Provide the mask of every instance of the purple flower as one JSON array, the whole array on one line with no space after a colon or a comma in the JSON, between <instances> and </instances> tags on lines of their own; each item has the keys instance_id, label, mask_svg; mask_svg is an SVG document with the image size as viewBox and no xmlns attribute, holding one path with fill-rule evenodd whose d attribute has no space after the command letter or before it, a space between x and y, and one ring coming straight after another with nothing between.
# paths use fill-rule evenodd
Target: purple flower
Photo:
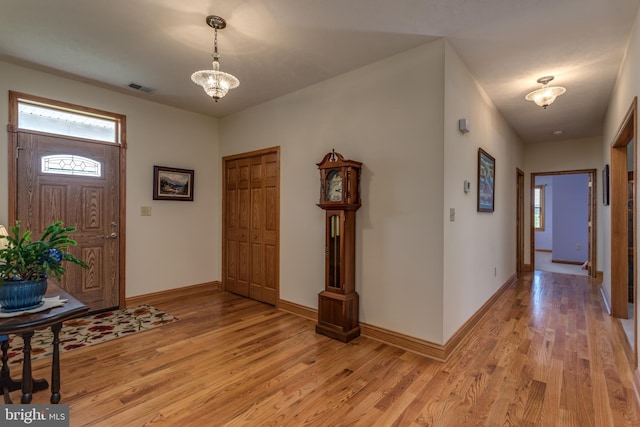
<instances>
[{"instance_id":1,"label":"purple flower","mask_svg":"<svg viewBox=\"0 0 640 427\"><path fill-rule=\"evenodd\" d=\"M52 248L44 251L43 254L45 258L45 261L53 265L58 265L62 261L63 257L62 253L57 249L56 248Z\"/></svg>"}]
</instances>

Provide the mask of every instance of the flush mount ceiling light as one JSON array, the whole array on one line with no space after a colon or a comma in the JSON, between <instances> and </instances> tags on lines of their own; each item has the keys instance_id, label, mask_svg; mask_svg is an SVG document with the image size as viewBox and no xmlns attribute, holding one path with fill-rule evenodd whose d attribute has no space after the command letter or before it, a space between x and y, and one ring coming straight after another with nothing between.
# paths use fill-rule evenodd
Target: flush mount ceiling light
<instances>
[{"instance_id":1,"label":"flush mount ceiling light","mask_svg":"<svg viewBox=\"0 0 640 427\"><path fill-rule=\"evenodd\" d=\"M239 87L239 79L230 74L220 71L220 66L217 42L217 30L226 28L226 21L221 17L214 15L206 16L206 23L215 30L213 59L212 66L213 70L203 70L192 73L191 80L202 87L208 95L212 97L216 102L221 98L225 96L229 90Z\"/></svg>"},{"instance_id":2,"label":"flush mount ceiling light","mask_svg":"<svg viewBox=\"0 0 640 427\"><path fill-rule=\"evenodd\" d=\"M526 95L525 99L534 102L545 109L554 102L557 97L565 93L566 89L563 87L555 86L557 87L548 87L548 83L552 81L555 78L552 76L546 76L538 79L537 82L543 84L543 87L537 90L533 91Z\"/></svg>"}]
</instances>

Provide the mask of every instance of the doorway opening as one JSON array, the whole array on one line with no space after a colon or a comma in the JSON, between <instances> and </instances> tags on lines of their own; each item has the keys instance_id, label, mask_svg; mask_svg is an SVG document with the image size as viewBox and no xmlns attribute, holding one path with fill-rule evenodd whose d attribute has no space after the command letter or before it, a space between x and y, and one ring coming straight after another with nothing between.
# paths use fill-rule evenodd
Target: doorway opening
<instances>
[{"instance_id":1,"label":"doorway opening","mask_svg":"<svg viewBox=\"0 0 640 427\"><path fill-rule=\"evenodd\" d=\"M596 196L596 169L537 173L531 173L531 233L530 240L532 269L596 277L596 232L595 228Z\"/></svg>"}]
</instances>

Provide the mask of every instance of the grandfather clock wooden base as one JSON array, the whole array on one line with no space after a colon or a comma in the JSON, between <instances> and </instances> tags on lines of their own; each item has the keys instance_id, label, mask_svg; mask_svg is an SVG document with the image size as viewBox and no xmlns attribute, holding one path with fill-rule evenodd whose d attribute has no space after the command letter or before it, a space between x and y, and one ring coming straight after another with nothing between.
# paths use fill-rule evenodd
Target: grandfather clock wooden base
<instances>
[{"instance_id":1,"label":"grandfather clock wooden base","mask_svg":"<svg viewBox=\"0 0 640 427\"><path fill-rule=\"evenodd\" d=\"M342 294L333 292L323 291L318 294L318 323L316 326L316 332L344 342L348 342L360 335L360 329L358 319L358 305L359 297L357 293Z\"/></svg>"}]
</instances>

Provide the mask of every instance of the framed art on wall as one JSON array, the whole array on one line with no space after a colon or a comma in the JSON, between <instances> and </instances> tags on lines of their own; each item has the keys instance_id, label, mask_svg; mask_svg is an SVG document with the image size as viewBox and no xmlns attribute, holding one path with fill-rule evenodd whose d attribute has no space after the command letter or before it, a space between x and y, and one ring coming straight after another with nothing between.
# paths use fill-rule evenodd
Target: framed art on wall
<instances>
[{"instance_id":1,"label":"framed art on wall","mask_svg":"<svg viewBox=\"0 0 640 427\"><path fill-rule=\"evenodd\" d=\"M193 201L194 174L194 170L173 168L162 166L154 166L153 195L153 200L166 200Z\"/></svg>"},{"instance_id":2,"label":"framed art on wall","mask_svg":"<svg viewBox=\"0 0 640 427\"><path fill-rule=\"evenodd\" d=\"M479 148L478 155L478 188L477 211L480 212L493 212L495 204L495 159L481 148Z\"/></svg>"}]
</instances>

